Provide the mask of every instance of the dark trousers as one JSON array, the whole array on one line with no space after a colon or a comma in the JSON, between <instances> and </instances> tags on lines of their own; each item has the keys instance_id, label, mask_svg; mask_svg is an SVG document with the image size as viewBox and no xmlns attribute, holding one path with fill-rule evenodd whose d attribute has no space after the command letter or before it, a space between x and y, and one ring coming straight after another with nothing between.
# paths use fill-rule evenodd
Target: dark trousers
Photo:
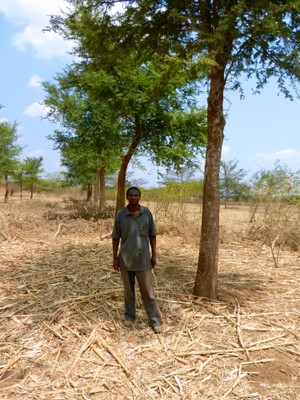
<instances>
[{"instance_id":1,"label":"dark trousers","mask_svg":"<svg viewBox=\"0 0 300 400\"><path fill-rule=\"evenodd\" d=\"M160 324L160 316L155 294L153 286L152 275L151 269L143 271L131 271L121 270L124 288L125 306L125 319L133 321L136 319L136 312L135 289L135 280L137 280L139 287L143 303L151 326L155 326Z\"/></svg>"}]
</instances>

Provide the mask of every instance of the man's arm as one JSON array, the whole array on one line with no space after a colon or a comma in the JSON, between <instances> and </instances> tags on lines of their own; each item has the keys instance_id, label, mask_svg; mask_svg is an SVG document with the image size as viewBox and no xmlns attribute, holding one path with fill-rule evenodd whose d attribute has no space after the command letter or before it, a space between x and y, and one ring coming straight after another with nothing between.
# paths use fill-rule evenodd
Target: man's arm
<instances>
[{"instance_id":1,"label":"man's arm","mask_svg":"<svg viewBox=\"0 0 300 400\"><path fill-rule=\"evenodd\" d=\"M114 239L112 240L113 250L113 267L116 271L120 271L120 268L118 258L118 251L120 239Z\"/></svg>"},{"instance_id":2,"label":"man's arm","mask_svg":"<svg viewBox=\"0 0 300 400\"><path fill-rule=\"evenodd\" d=\"M150 236L149 238L151 250L151 262L152 268L155 268L156 264L156 236Z\"/></svg>"}]
</instances>

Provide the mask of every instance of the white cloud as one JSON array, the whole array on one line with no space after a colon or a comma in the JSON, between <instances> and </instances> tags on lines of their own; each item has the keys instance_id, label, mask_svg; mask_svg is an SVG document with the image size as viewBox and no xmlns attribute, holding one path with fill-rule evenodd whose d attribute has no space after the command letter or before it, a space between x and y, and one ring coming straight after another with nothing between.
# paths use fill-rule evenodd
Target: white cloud
<instances>
[{"instance_id":1,"label":"white cloud","mask_svg":"<svg viewBox=\"0 0 300 400\"><path fill-rule=\"evenodd\" d=\"M64 0L39 1L27 0L0 0L0 13L4 14L6 18L17 26L19 30L15 35L13 39L13 44L19 49L25 51L28 47L32 47L37 58L49 59L57 56L62 57L67 56L67 52L71 50L72 46L70 42L64 40L59 36L53 32L42 32L49 25L50 15L57 15L61 13L61 10L66 9L67 5Z\"/></svg>"},{"instance_id":2,"label":"white cloud","mask_svg":"<svg viewBox=\"0 0 300 400\"><path fill-rule=\"evenodd\" d=\"M277 152L274 153L274 156L279 159L284 158L293 158L299 156L299 152L293 149L287 149L285 150L284 150Z\"/></svg>"},{"instance_id":3,"label":"white cloud","mask_svg":"<svg viewBox=\"0 0 300 400\"><path fill-rule=\"evenodd\" d=\"M34 158L43 157L46 153L46 151L42 149L36 149L38 150L31 151L28 155L28 157Z\"/></svg>"},{"instance_id":4,"label":"white cloud","mask_svg":"<svg viewBox=\"0 0 300 400\"><path fill-rule=\"evenodd\" d=\"M54 57L58 56L62 57L67 56L67 52L71 50L70 42L65 41L59 36L52 32L42 32L43 27L35 26L31 24L26 26L23 32L19 33L14 36L13 43L19 50L24 51L29 47L33 47L35 54L36 58L46 59L50 59Z\"/></svg>"},{"instance_id":5,"label":"white cloud","mask_svg":"<svg viewBox=\"0 0 300 400\"><path fill-rule=\"evenodd\" d=\"M230 146L225 146L225 144L222 148L222 154L228 154L231 150Z\"/></svg>"},{"instance_id":6,"label":"white cloud","mask_svg":"<svg viewBox=\"0 0 300 400\"><path fill-rule=\"evenodd\" d=\"M49 110L49 108L42 104L44 103L41 102L36 102L26 107L25 112L24 110L24 115L34 118L39 117L46 117Z\"/></svg>"},{"instance_id":7,"label":"white cloud","mask_svg":"<svg viewBox=\"0 0 300 400\"><path fill-rule=\"evenodd\" d=\"M4 14L6 18L17 24L25 24L28 20L35 21L39 20L44 22L45 20L50 19L46 16L57 13L62 9L66 8L66 2L63 0L39 1L25 0L1 0L0 5L0 11Z\"/></svg>"},{"instance_id":8,"label":"white cloud","mask_svg":"<svg viewBox=\"0 0 300 400\"><path fill-rule=\"evenodd\" d=\"M62 166L61 161L60 159L57 159L54 163L55 166L59 168L63 167Z\"/></svg>"},{"instance_id":9,"label":"white cloud","mask_svg":"<svg viewBox=\"0 0 300 400\"><path fill-rule=\"evenodd\" d=\"M270 160L275 160L273 161L280 160L285 160L295 158L300 156L300 152L295 150L296 149L284 149L286 150L276 151L278 152L268 153L260 152L255 155L255 158L259 159Z\"/></svg>"},{"instance_id":10,"label":"white cloud","mask_svg":"<svg viewBox=\"0 0 300 400\"><path fill-rule=\"evenodd\" d=\"M31 76L28 84L30 88L31 87L41 87L42 80L40 76L36 74L35 74Z\"/></svg>"}]
</instances>

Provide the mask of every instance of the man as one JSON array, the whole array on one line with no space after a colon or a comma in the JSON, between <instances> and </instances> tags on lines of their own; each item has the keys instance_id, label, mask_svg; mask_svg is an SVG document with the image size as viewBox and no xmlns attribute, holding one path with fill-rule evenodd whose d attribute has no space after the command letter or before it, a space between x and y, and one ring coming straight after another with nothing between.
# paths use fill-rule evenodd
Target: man
<instances>
[{"instance_id":1,"label":"man","mask_svg":"<svg viewBox=\"0 0 300 400\"><path fill-rule=\"evenodd\" d=\"M113 250L113 266L116 271L121 271L124 288L125 305L124 326L131 327L136 317L135 286L135 280L137 280L144 306L148 316L150 325L155 333L160 333L161 329L160 316L152 281L152 273L151 269L155 267L156 263L156 229L152 214L148 208L140 205L141 192L139 188L135 187L130 187L126 193L126 198L129 204L120 210L116 215L112 234ZM118 254L120 239L121 241L120 251ZM151 258L150 256L149 242L151 249Z\"/></svg>"}]
</instances>

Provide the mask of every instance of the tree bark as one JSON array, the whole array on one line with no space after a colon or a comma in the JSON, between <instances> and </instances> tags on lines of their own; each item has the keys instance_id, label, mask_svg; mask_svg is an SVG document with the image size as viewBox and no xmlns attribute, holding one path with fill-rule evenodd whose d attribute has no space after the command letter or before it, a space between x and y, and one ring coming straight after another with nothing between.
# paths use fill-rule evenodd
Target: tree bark
<instances>
[{"instance_id":1,"label":"tree bark","mask_svg":"<svg viewBox=\"0 0 300 400\"><path fill-rule=\"evenodd\" d=\"M99 185L100 191L99 202L99 206L100 208L105 206L105 169L103 166L99 171Z\"/></svg>"},{"instance_id":2,"label":"tree bark","mask_svg":"<svg viewBox=\"0 0 300 400\"><path fill-rule=\"evenodd\" d=\"M4 202L7 202L8 200L9 192L9 188L8 177L9 176L5 175L5 191Z\"/></svg>"},{"instance_id":3,"label":"tree bark","mask_svg":"<svg viewBox=\"0 0 300 400\"><path fill-rule=\"evenodd\" d=\"M90 202L92 198L93 188L92 184L88 184L87 187L87 193L86 202Z\"/></svg>"},{"instance_id":4,"label":"tree bark","mask_svg":"<svg viewBox=\"0 0 300 400\"><path fill-rule=\"evenodd\" d=\"M125 206L125 194L126 178L127 168L132 157L141 139L141 129L140 124L139 117L137 114L135 117L135 134L133 138L129 148L126 154L122 156L121 165L118 176L117 189L117 193L116 212Z\"/></svg>"},{"instance_id":5,"label":"tree bark","mask_svg":"<svg viewBox=\"0 0 300 400\"><path fill-rule=\"evenodd\" d=\"M96 205L99 206L100 196L100 169L96 171L95 175L94 192L93 200Z\"/></svg>"},{"instance_id":6,"label":"tree bark","mask_svg":"<svg viewBox=\"0 0 300 400\"><path fill-rule=\"evenodd\" d=\"M210 89L208 100L208 108L207 112L208 122L208 133L204 177L203 204L201 234L197 273L194 288L194 295L204 297L215 299L217 298L218 247L219 247L219 211L220 207L219 186L219 182L221 154L225 121L223 111L223 97L225 81L224 78L224 69L214 67L211 72Z\"/></svg>"}]
</instances>

